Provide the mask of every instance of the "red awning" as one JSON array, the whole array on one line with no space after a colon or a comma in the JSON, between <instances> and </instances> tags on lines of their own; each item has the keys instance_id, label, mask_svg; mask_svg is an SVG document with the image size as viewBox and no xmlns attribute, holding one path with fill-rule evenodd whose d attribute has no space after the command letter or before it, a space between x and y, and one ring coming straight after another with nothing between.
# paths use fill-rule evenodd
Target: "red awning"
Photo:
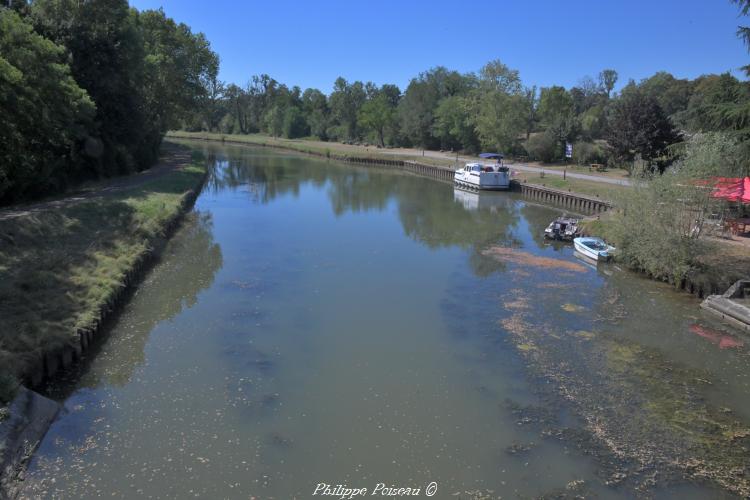
<instances>
[{"instance_id":1,"label":"red awning","mask_svg":"<svg viewBox=\"0 0 750 500\"><path fill-rule=\"evenodd\" d=\"M750 177L745 178L715 178L713 182L714 186L714 192L712 193L712 197L719 198L729 201L737 201L750 202Z\"/></svg>"}]
</instances>

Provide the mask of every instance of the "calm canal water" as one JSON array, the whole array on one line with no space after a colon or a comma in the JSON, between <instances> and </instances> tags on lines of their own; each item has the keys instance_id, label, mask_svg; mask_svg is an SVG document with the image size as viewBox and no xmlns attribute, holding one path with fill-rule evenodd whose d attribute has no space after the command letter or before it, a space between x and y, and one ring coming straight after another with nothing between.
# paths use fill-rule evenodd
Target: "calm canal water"
<instances>
[{"instance_id":1,"label":"calm canal water","mask_svg":"<svg viewBox=\"0 0 750 500\"><path fill-rule=\"evenodd\" d=\"M722 498L742 494L747 483L750 417L748 340L702 315L695 299L608 265L594 266L577 258L570 245L545 243L542 230L560 211L526 202L513 193L465 194L446 184L393 171L361 168L273 150L187 143L204 151L213 172L191 215L87 364L48 391L65 406L30 465L22 497L97 498L310 498L319 483L372 490L378 485L424 489L436 482L435 498L630 497Z\"/></svg>"}]
</instances>

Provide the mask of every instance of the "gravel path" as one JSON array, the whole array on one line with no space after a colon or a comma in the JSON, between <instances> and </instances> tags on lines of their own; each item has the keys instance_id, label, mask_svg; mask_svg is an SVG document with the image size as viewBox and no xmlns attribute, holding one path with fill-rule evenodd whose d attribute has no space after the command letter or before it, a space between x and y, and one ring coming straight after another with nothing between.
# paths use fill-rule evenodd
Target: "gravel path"
<instances>
[{"instance_id":1,"label":"gravel path","mask_svg":"<svg viewBox=\"0 0 750 500\"><path fill-rule=\"evenodd\" d=\"M66 194L56 198L39 202L15 205L0 209L0 221L32 215L36 213L52 209L58 209L70 206L84 201L113 195L138 186L169 173L176 169L180 169L190 164L191 158L191 152L185 149L164 145L159 163L149 169L135 174L113 178L98 184L94 187Z\"/></svg>"}]
</instances>

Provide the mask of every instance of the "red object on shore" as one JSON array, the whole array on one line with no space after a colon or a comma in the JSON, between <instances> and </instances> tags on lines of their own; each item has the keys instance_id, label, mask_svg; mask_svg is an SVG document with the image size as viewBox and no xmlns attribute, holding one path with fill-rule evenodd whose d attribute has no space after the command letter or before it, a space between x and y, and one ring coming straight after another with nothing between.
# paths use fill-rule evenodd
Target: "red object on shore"
<instances>
[{"instance_id":1,"label":"red object on shore","mask_svg":"<svg viewBox=\"0 0 750 500\"><path fill-rule=\"evenodd\" d=\"M743 178L717 178L713 179L714 191L711 196L715 198L719 198L734 202L739 201L746 203L750 203L750 177Z\"/></svg>"}]
</instances>

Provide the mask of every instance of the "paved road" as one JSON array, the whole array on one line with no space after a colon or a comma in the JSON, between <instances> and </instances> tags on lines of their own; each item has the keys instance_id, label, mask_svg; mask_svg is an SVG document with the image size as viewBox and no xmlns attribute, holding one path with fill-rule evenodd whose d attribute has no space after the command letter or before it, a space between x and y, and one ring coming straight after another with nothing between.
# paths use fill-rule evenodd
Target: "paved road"
<instances>
[{"instance_id":1,"label":"paved road","mask_svg":"<svg viewBox=\"0 0 750 500\"><path fill-rule=\"evenodd\" d=\"M128 189L138 186L172 171L189 165L191 161L191 154L188 150L165 146L163 150L163 155L158 163L149 169L135 174L112 178L89 190L65 194L56 199L32 203L11 206L0 210L0 221L23 217L47 210L54 209L61 209L85 201L101 197L114 195Z\"/></svg>"}]
</instances>

